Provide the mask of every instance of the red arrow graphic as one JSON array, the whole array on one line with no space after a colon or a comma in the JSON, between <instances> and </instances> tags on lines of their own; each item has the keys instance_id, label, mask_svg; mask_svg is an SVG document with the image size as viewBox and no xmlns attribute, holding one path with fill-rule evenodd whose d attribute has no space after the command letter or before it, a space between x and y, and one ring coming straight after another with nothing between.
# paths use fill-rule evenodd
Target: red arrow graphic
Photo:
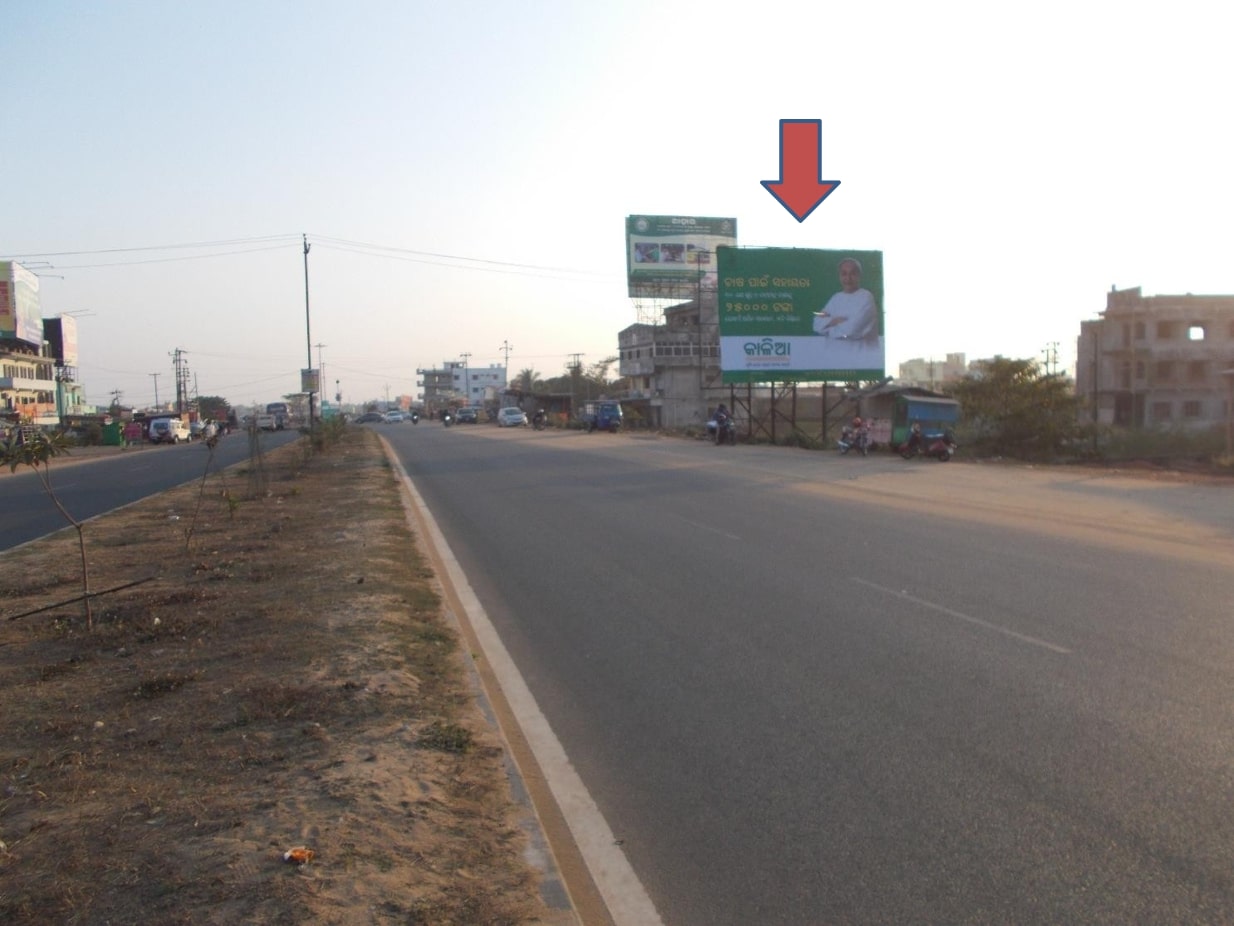
<instances>
[{"instance_id":1,"label":"red arrow graphic","mask_svg":"<svg viewBox=\"0 0 1234 926\"><path fill-rule=\"evenodd\" d=\"M838 185L840 181L822 181L821 176L821 120L786 120L780 120L780 178L775 181L761 181L764 186L799 222L803 222Z\"/></svg>"}]
</instances>

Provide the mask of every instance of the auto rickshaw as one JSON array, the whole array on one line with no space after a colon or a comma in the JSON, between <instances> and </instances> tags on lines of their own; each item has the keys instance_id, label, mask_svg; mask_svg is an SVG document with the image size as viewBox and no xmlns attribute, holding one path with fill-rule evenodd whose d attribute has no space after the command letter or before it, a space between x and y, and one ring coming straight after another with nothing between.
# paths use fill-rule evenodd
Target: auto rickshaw
<instances>
[{"instance_id":1,"label":"auto rickshaw","mask_svg":"<svg viewBox=\"0 0 1234 926\"><path fill-rule=\"evenodd\" d=\"M931 397L907 395L898 395L895 400L891 432L891 446L898 450L908 439L910 430L914 422L920 423L922 432L927 434L938 433L952 430L959 417L960 406L956 400L943 397Z\"/></svg>"}]
</instances>

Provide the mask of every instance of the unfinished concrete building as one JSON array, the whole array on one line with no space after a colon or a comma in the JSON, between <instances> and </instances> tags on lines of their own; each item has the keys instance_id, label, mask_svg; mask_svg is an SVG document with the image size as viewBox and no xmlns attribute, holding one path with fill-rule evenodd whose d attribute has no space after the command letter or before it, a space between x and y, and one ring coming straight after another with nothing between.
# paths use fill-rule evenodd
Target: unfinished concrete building
<instances>
[{"instance_id":1,"label":"unfinished concrete building","mask_svg":"<svg viewBox=\"0 0 1234 926\"><path fill-rule=\"evenodd\" d=\"M1234 382L1234 295L1161 295L1144 297L1138 287L1124 290L1113 288L1107 295L1107 306L1098 319L1082 322L1077 347L1076 385L1078 394L1089 399L1099 424L1132 427L1208 427L1225 423Z\"/></svg>"}]
</instances>

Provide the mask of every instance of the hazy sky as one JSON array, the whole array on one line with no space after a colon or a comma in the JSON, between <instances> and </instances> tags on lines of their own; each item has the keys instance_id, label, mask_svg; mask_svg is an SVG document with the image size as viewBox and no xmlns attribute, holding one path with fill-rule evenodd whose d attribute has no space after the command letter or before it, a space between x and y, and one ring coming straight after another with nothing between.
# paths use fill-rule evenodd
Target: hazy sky
<instances>
[{"instance_id":1,"label":"hazy sky","mask_svg":"<svg viewBox=\"0 0 1234 926\"><path fill-rule=\"evenodd\" d=\"M312 356L349 402L415 392L415 370L468 354L472 366L503 362L556 376L574 353L586 364L617 354L617 332L641 317L625 286L624 217L633 213L736 217L740 245L883 250L888 372L904 359L945 355L1039 357L1053 341L1069 366L1080 322L1102 311L1111 284L1151 293L1233 293L1229 16L1217 2L858 3L742 2L316 2L75 2L4 0L0 60L5 115L0 124L0 258L17 258L40 274L43 314L79 313L79 374L91 402L143 405L172 387L171 351L184 349L198 392L245 403L296 391L308 356L301 234L308 234ZM823 177L842 184L804 223L798 223L759 183L778 176L780 119L821 119Z\"/></svg>"}]
</instances>

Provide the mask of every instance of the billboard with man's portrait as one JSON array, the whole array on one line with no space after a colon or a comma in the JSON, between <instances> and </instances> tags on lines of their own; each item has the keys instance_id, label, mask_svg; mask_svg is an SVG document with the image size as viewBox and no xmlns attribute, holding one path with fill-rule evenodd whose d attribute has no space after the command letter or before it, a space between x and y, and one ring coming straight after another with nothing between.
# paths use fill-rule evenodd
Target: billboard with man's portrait
<instances>
[{"instance_id":1,"label":"billboard with man's portrait","mask_svg":"<svg viewBox=\"0 0 1234 926\"><path fill-rule=\"evenodd\" d=\"M716 251L720 246L736 246L736 220L732 218L639 215L626 217L626 238L629 297L637 298L690 299L702 291L714 292L716 288Z\"/></svg>"},{"instance_id":2,"label":"billboard with man's portrait","mask_svg":"<svg viewBox=\"0 0 1234 926\"><path fill-rule=\"evenodd\" d=\"M717 254L720 361L724 383L881 380L885 374L882 251L721 247Z\"/></svg>"}]
</instances>

